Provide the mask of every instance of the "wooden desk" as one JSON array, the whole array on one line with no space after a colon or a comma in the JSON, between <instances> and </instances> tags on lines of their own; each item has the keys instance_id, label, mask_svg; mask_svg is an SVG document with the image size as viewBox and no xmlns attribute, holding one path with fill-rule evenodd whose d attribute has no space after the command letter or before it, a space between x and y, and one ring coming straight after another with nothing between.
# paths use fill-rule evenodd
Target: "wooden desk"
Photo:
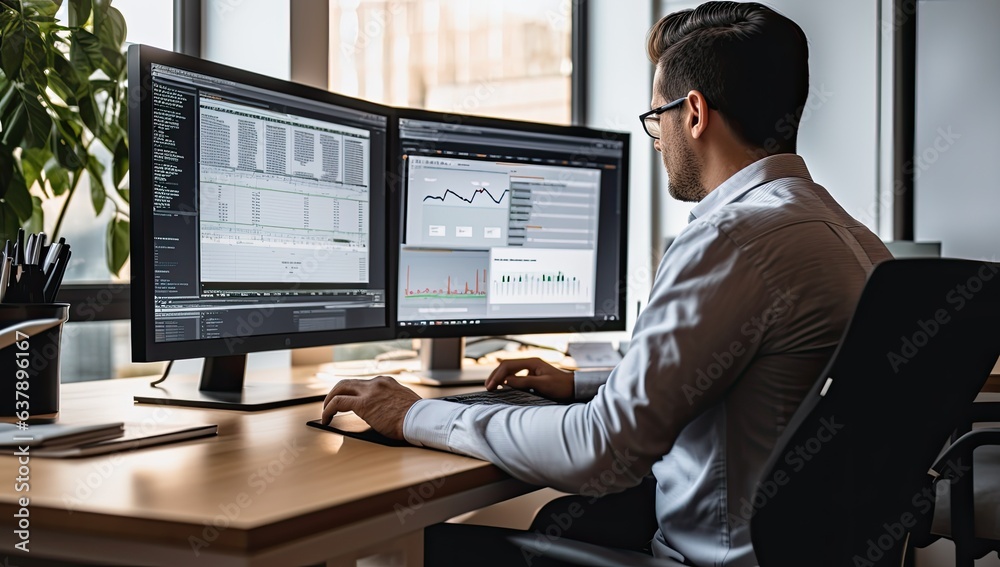
<instances>
[{"instance_id":1,"label":"wooden desk","mask_svg":"<svg viewBox=\"0 0 1000 567\"><path fill-rule=\"evenodd\" d=\"M15 566L25 554L14 549L14 515L18 497L30 496L30 558L51 558L109 564L210 565L214 567L300 565L326 562L330 566L354 565L356 559L379 553L385 563L405 557L405 565L422 565L422 531L425 526L535 490L486 462L427 449L385 447L306 427L305 422L320 416L320 403L254 413L132 405L132 393L148 389L148 379L128 379L63 385L61 416L63 422L97 421L218 423L219 436L114 455L74 460L30 459L30 492L14 492L18 466L15 456L0 456L0 516L3 524L2 549ZM316 382L308 370L282 371L268 378ZM424 397L442 396L442 390L417 388ZM171 377L164 386L194 377Z\"/></svg>"}]
</instances>

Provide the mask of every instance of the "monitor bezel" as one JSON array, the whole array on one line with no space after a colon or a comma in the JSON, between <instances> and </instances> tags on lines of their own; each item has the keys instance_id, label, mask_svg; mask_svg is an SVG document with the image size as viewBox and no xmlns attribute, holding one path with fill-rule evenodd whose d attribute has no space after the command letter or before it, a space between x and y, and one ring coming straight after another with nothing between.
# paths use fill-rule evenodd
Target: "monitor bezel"
<instances>
[{"instance_id":1,"label":"monitor bezel","mask_svg":"<svg viewBox=\"0 0 1000 567\"><path fill-rule=\"evenodd\" d=\"M396 120L393 108L333 93L314 87L274 78L197 58L144 45L130 45L128 52L128 88L130 184L130 206L132 358L138 362L237 355L266 351L393 339L395 325L391 308L395 282L391 268L391 252L396 242L387 234L391 232L391 196L387 194L385 184L381 189L386 200L381 228L373 222L372 230L385 229L388 252L385 256L386 294L385 319L380 327L238 337L190 341L156 342L154 326L152 253L152 208L145 205L152 200L152 147L143 141L152 124L151 68L154 63L183 69L265 89L326 103L386 116L386 165L393 159L391 147Z\"/></svg>"},{"instance_id":2,"label":"monitor bezel","mask_svg":"<svg viewBox=\"0 0 1000 567\"><path fill-rule=\"evenodd\" d=\"M587 127L528 122L516 120L414 109L397 108L389 155L391 159L387 180L391 219L389 241L396 244L390 251L391 261L390 275L396 276L390 284L393 294L390 308L391 318L398 339L425 338L458 338L474 336L514 335L557 333L582 333L626 330L629 205L628 197L629 189L630 134L626 132L593 129ZM471 125L486 128L514 129L529 132L619 141L623 143L623 158L621 168L622 189L619 196L619 206L622 222L619 233L618 317L613 321L591 317L489 322L485 321L479 324L411 325L401 326L398 318L399 298L399 265L402 242L402 214L405 198L399 124L402 119L423 120Z\"/></svg>"}]
</instances>

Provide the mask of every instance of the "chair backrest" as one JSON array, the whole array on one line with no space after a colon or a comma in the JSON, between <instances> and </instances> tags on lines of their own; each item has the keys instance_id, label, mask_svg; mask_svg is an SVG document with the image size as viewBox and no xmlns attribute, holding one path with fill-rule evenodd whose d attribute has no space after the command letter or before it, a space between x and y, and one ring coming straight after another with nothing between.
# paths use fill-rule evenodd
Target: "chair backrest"
<instances>
[{"instance_id":1,"label":"chair backrest","mask_svg":"<svg viewBox=\"0 0 1000 567\"><path fill-rule=\"evenodd\" d=\"M833 358L788 425L758 483L751 522L752 542L761 567L887 565L900 549L910 528L933 513L933 495L928 492L928 470L982 387L1000 353L1000 264L959 260L917 259L884 262L875 268L866 285L853 316Z\"/></svg>"}]
</instances>

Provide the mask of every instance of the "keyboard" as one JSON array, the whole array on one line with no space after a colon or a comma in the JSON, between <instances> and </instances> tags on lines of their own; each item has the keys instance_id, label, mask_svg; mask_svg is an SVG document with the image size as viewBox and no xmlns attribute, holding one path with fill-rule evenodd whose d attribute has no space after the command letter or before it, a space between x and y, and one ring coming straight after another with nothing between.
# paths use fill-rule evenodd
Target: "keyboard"
<instances>
[{"instance_id":1,"label":"keyboard","mask_svg":"<svg viewBox=\"0 0 1000 567\"><path fill-rule=\"evenodd\" d=\"M496 390L492 392L488 391L475 392L444 397L439 399L469 405L497 405L495 404L522 406L538 406L559 405L557 402L525 391L505 388Z\"/></svg>"}]
</instances>

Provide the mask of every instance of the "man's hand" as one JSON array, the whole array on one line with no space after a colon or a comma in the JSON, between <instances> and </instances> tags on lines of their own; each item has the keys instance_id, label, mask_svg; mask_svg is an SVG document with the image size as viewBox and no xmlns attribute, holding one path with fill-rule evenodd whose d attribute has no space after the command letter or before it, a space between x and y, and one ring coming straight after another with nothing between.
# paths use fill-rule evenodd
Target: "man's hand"
<instances>
[{"instance_id":1,"label":"man's hand","mask_svg":"<svg viewBox=\"0 0 1000 567\"><path fill-rule=\"evenodd\" d=\"M337 383L326 397L322 414L322 424L328 424L337 412L353 411L379 433L394 439L402 440L404 419L411 406L421 398L413 391L399 384L388 376L379 376L369 380L344 380Z\"/></svg>"},{"instance_id":2,"label":"man's hand","mask_svg":"<svg viewBox=\"0 0 1000 567\"><path fill-rule=\"evenodd\" d=\"M561 370L538 358L503 360L491 374L485 384L487 389L491 391L502 385L523 390L532 389L537 393L548 398L556 400L572 400L574 396L574 372ZM527 370L527 375L520 376L516 373Z\"/></svg>"}]
</instances>

